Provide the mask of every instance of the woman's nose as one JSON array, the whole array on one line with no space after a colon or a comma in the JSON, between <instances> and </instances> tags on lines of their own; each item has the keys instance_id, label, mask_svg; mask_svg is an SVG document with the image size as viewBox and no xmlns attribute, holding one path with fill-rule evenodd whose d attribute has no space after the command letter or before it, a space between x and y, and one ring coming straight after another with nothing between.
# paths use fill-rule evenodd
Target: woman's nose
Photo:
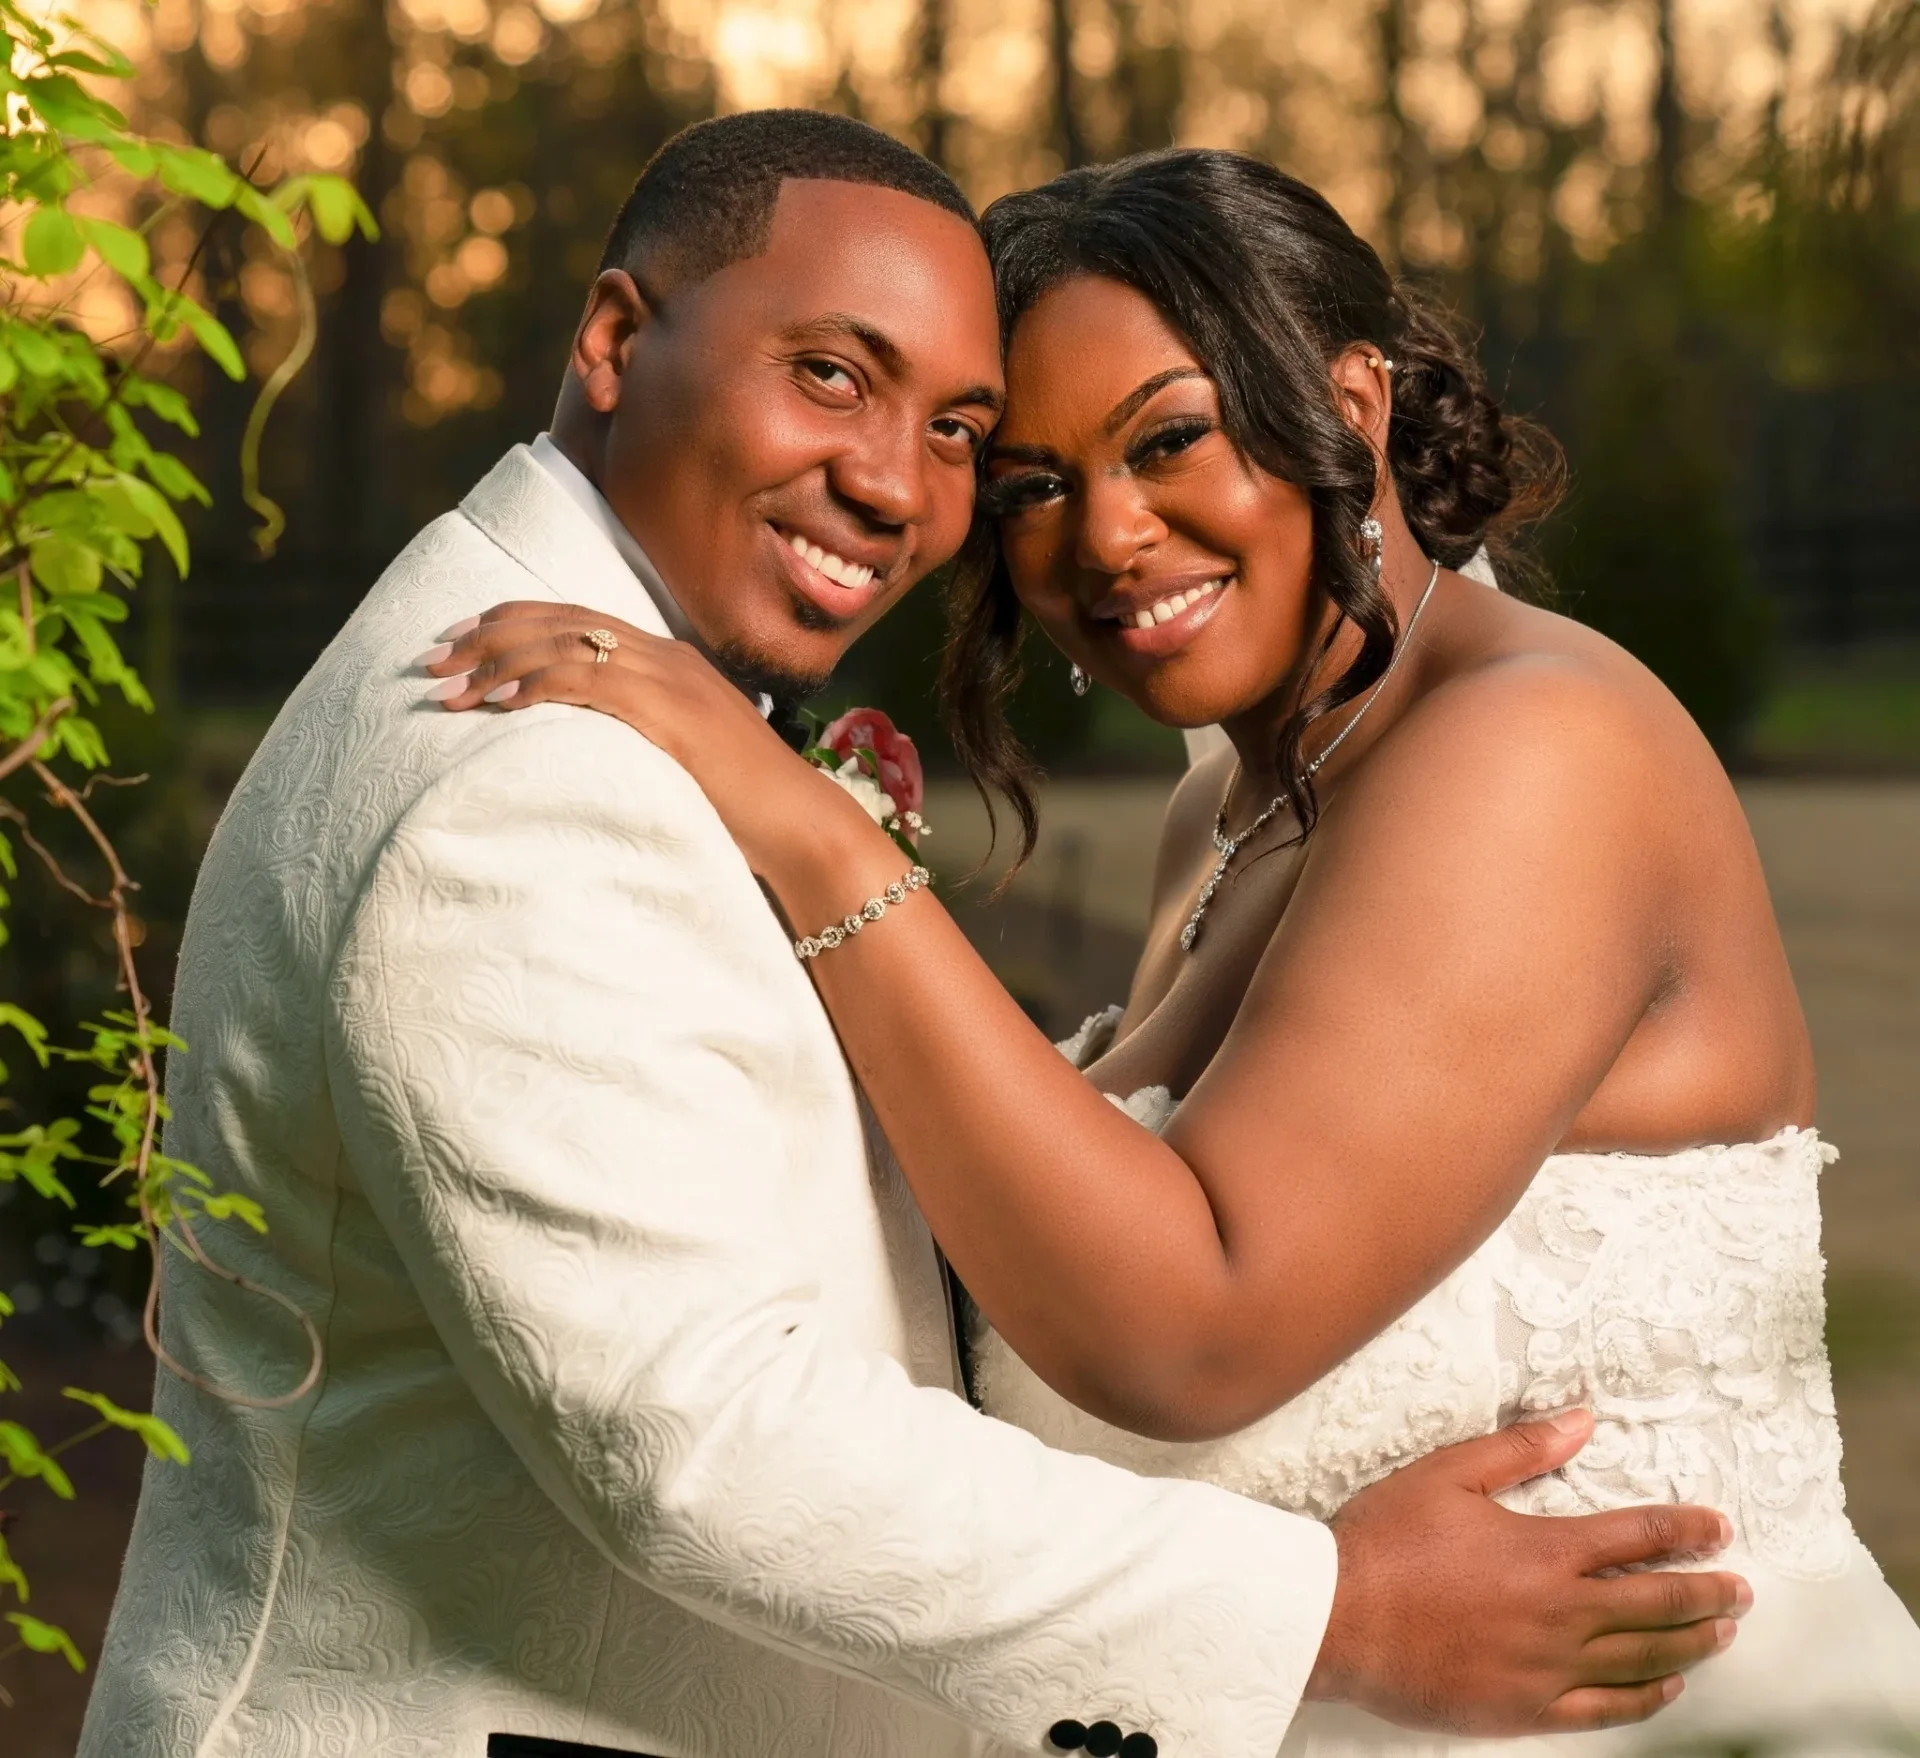
<instances>
[{"instance_id":1,"label":"woman's nose","mask_svg":"<svg viewBox=\"0 0 1920 1758\"><path fill-rule=\"evenodd\" d=\"M1116 575L1126 572L1142 551L1165 538L1165 527L1131 482L1094 483L1087 485L1082 502L1083 510L1076 541L1076 559L1081 567L1096 572Z\"/></svg>"}]
</instances>

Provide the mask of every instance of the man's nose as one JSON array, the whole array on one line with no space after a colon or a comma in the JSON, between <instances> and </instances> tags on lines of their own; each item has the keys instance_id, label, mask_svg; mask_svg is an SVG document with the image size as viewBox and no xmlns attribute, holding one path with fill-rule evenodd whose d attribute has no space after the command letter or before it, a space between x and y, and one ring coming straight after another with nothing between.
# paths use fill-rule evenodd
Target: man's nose
<instances>
[{"instance_id":1,"label":"man's nose","mask_svg":"<svg viewBox=\"0 0 1920 1758\"><path fill-rule=\"evenodd\" d=\"M837 493L860 509L876 525L897 529L922 521L929 508L929 489L925 448L918 421L873 423L858 438L858 442L836 455L829 475Z\"/></svg>"},{"instance_id":2,"label":"man's nose","mask_svg":"<svg viewBox=\"0 0 1920 1758\"><path fill-rule=\"evenodd\" d=\"M1089 480L1082 497L1082 514L1076 536L1076 562L1086 570L1115 576L1128 571L1142 551L1165 539L1165 526L1129 480L1105 481Z\"/></svg>"}]
</instances>

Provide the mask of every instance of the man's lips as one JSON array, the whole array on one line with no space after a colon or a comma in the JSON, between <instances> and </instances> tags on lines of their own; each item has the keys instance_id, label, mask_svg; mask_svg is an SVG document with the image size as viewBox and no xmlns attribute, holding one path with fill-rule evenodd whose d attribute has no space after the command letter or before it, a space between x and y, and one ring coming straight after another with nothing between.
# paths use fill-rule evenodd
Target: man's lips
<instances>
[{"instance_id":1,"label":"man's lips","mask_svg":"<svg viewBox=\"0 0 1920 1758\"><path fill-rule=\"evenodd\" d=\"M836 620L848 620L858 615L876 597L891 567L890 557L849 555L818 543L803 533L769 524L779 556L790 581L807 598Z\"/></svg>"}]
</instances>

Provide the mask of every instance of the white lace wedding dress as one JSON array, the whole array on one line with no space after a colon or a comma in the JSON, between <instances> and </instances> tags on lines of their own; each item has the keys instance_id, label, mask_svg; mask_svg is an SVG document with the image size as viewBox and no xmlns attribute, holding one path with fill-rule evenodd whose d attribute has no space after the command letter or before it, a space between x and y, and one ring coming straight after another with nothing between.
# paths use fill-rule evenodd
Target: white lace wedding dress
<instances>
[{"instance_id":1,"label":"white lace wedding dress","mask_svg":"<svg viewBox=\"0 0 1920 1758\"><path fill-rule=\"evenodd\" d=\"M1756 1599L1731 1650L1694 1671L1680 1701L1648 1728L1486 1745L1514 1758L1762 1738L1784 1751L1920 1750L1920 1633L1847 1523L1839 1474L1840 1450L1826 1351L1817 1179L1836 1153L1809 1130L1788 1129L1767 1142L1658 1156L1560 1155L1548 1159L1507 1221L1431 1293L1307 1392L1243 1432L1203 1445L1157 1442L1111 1428L1052 1393L990 1329L974 1338L974 1383L984 1410L1062 1448L1099 1456L1142 1473L1203 1479L1296 1512L1327 1519L1357 1490L1437 1447L1489 1432L1523 1414L1586 1406L1599 1418L1595 1438L1567 1468L1500 1498L1533 1515L1579 1514L1652 1501L1699 1502L1727 1512L1737 1535L1724 1563L1750 1579ZM1284 1755L1467 1753L1475 1744L1408 1734L1357 1712L1311 1706L1296 1719ZM1102 1051L1120 1017L1117 1008L1092 1020L1061 1048L1082 1067ZM1174 1107L1165 1087L1114 1101L1148 1129L1163 1128Z\"/></svg>"}]
</instances>

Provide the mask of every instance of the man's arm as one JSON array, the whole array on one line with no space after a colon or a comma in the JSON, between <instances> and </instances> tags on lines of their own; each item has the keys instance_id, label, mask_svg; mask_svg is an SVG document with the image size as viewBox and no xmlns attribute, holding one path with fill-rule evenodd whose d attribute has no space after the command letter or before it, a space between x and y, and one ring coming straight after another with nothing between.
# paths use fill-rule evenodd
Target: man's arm
<instances>
[{"instance_id":1,"label":"man's arm","mask_svg":"<svg viewBox=\"0 0 1920 1758\"><path fill-rule=\"evenodd\" d=\"M1058 1454L834 1338L814 1264L794 1248L793 1205L807 1201L774 1119L796 1103L785 964L752 947L753 932L785 939L695 784L676 765L611 720L544 709L520 717L428 793L397 829L373 871L336 967L330 1058L347 1149L457 1365L545 1491L615 1564L695 1612L776 1647L887 1684L1013 1745L1035 1750L1057 1720L1104 1721L1152 1735L1165 1758L1268 1758L1278 1747L1319 1650L1336 1568L1326 1530L1203 1485L1138 1479L1095 1461Z\"/></svg>"}]
</instances>

